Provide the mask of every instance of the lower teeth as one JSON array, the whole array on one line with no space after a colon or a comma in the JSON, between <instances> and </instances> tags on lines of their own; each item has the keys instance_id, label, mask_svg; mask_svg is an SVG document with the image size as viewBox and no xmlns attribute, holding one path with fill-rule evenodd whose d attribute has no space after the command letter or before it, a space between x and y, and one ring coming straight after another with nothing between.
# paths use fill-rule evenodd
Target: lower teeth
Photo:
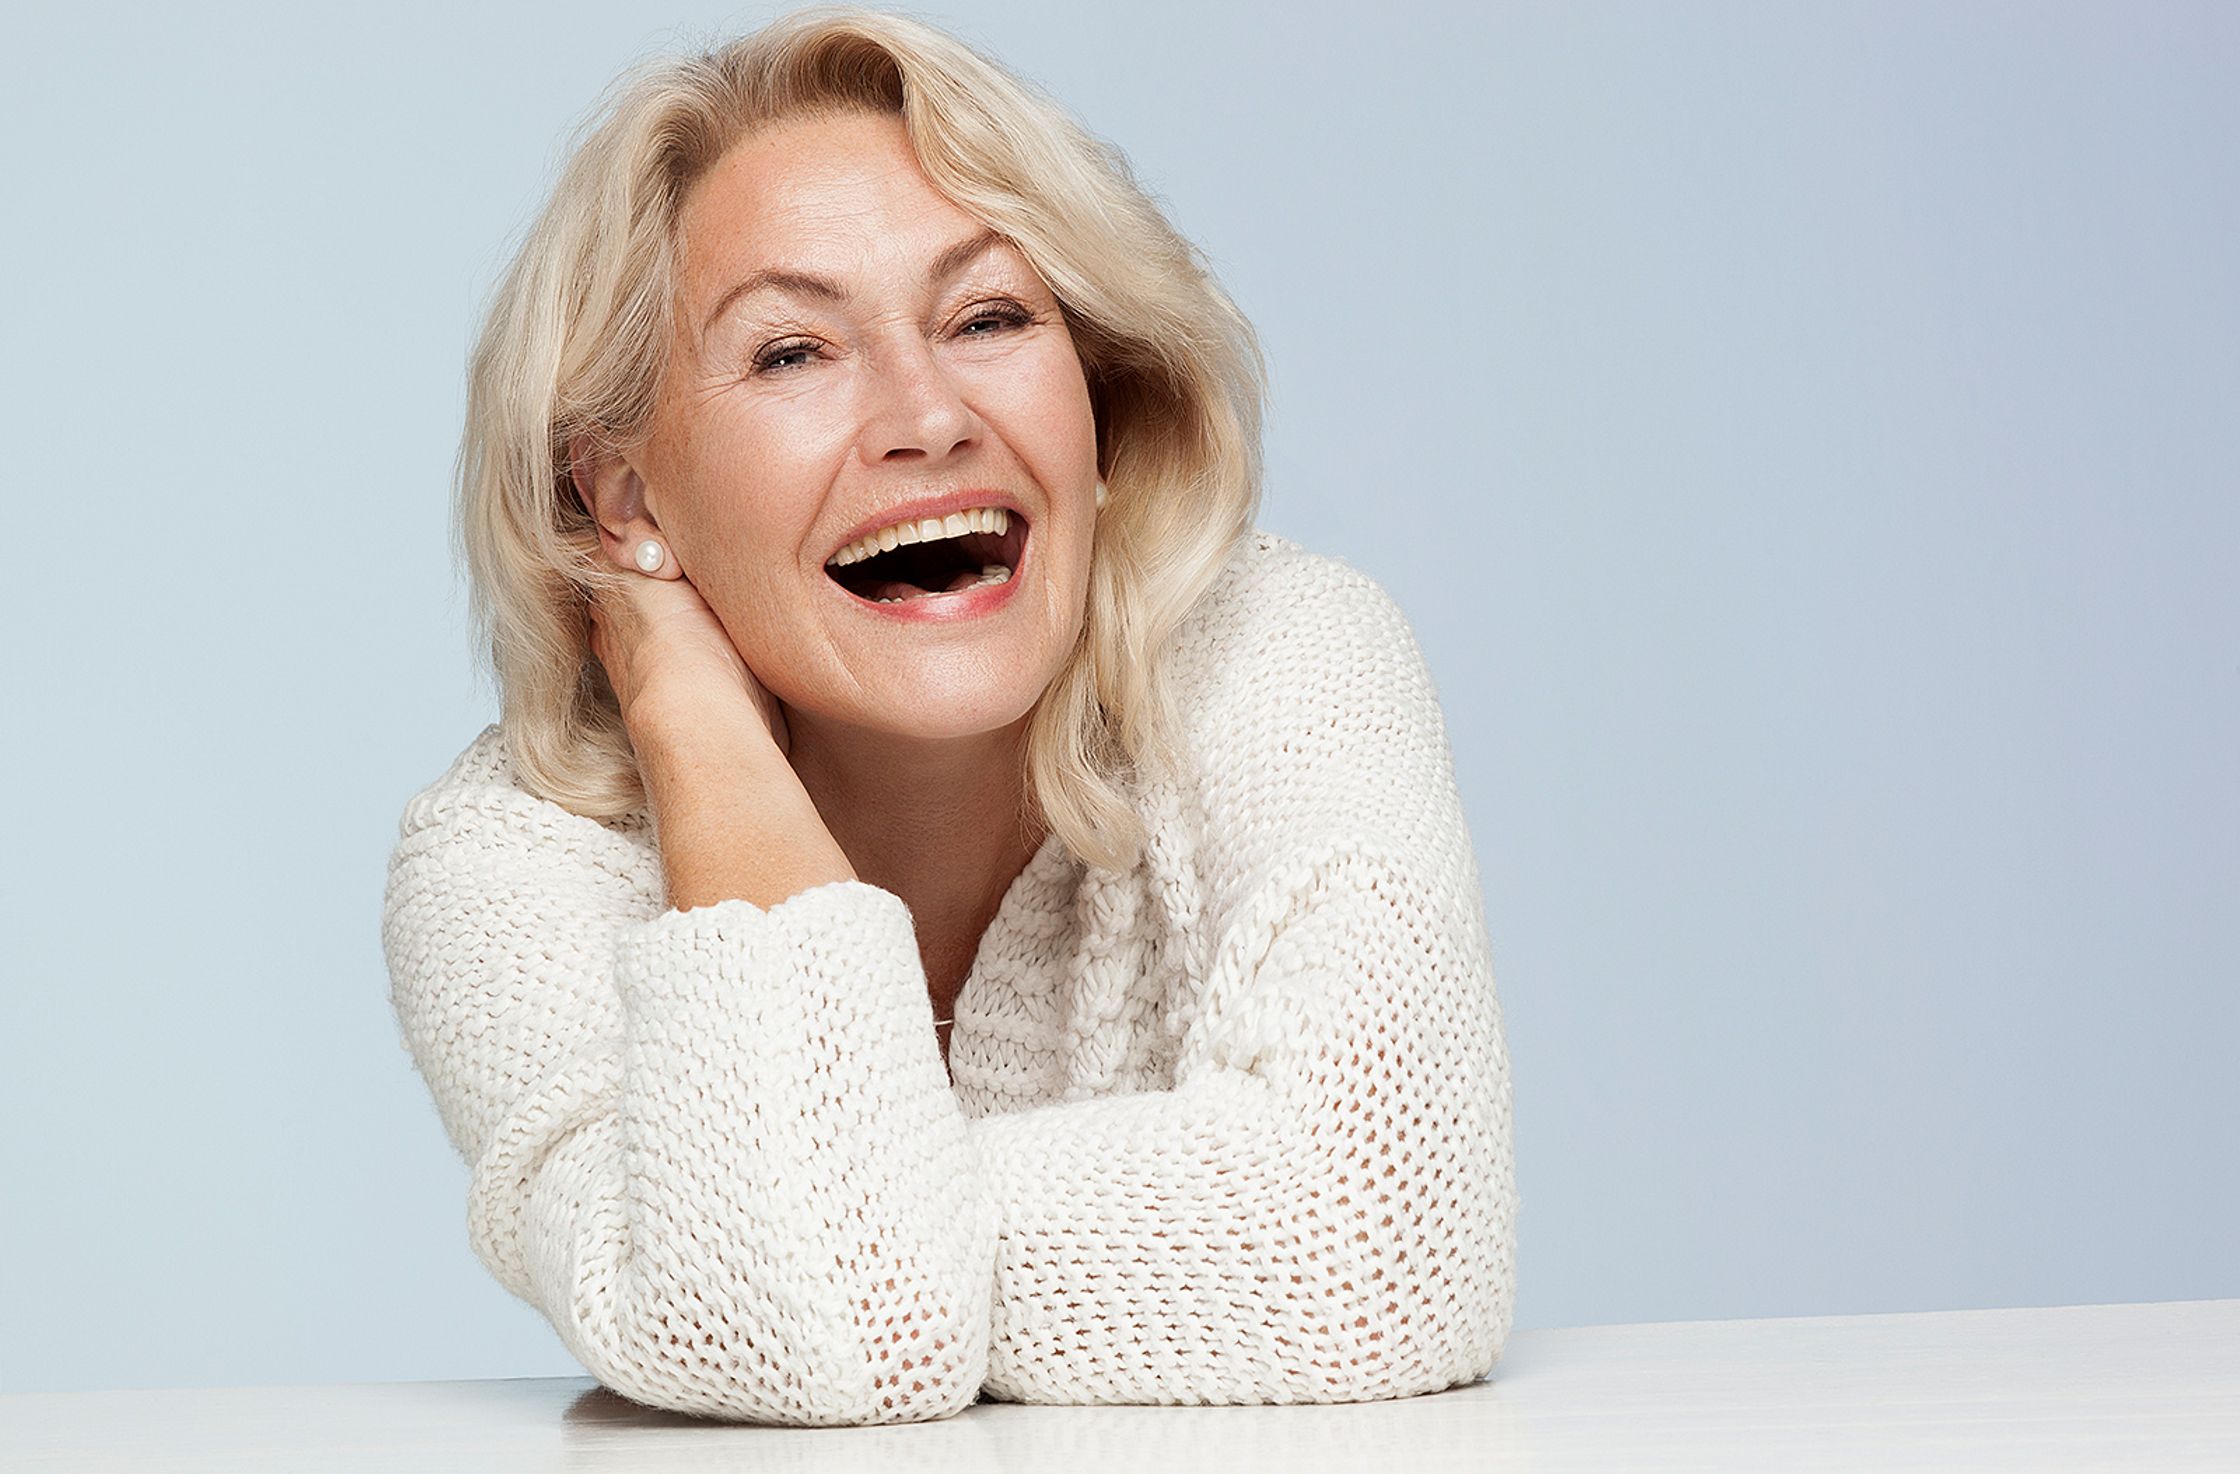
<instances>
[{"instance_id":1,"label":"lower teeth","mask_svg":"<svg viewBox=\"0 0 2240 1474\"><path fill-rule=\"evenodd\" d=\"M911 594L874 599L875 603L890 603L962 592L978 587L1007 582L1011 575L1011 569L1000 564L986 566L979 577L968 584L945 590L920 590Z\"/></svg>"}]
</instances>

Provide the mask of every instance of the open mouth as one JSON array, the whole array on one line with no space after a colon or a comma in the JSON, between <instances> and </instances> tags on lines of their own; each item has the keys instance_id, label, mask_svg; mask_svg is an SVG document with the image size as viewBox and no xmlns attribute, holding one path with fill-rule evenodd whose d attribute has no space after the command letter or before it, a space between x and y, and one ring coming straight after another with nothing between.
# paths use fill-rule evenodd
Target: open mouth
<instances>
[{"instance_id":1,"label":"open mouth","mask_svg":"<svg viewBox=\"0 0 2240 1474\"><path fill-rule=\"evenodd\" d=\"M976 531L957 536L905 544L846 565L826 564L826 574L855 596L875 602L889 602L961 591L982 584L1003 583L1019 569L1029 528L1025 519L1014 512L1004 533Z\"/></svg>"}]
</instances>

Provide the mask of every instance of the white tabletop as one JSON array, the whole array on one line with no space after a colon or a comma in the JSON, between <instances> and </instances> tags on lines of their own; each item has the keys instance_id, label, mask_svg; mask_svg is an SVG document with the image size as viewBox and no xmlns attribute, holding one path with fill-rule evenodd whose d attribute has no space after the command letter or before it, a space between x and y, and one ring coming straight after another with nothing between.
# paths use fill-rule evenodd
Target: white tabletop
<instances>
[{"instance_id":1,"label":"white tabletop","mask_svg":"<svg viewBox=\"0 0 2240 1474\"><path fill-rule=\"evenodd\" d=\"M1195 1469L1479 1471L1797 1470L2240 1471L2240 1299L2120 1305L1628 1325L1515 1332L1492 1378L1465 1388L1396 1402L1244 1408L1040 1407L982 1402L947 1420L882 1428L792 1429L710 1423L639 1407L579 1378L26 1394L0 1397L0 1470L134 1471L589 1470L998 1470L1175 1474Z\"/></svg>"}]
</instances>

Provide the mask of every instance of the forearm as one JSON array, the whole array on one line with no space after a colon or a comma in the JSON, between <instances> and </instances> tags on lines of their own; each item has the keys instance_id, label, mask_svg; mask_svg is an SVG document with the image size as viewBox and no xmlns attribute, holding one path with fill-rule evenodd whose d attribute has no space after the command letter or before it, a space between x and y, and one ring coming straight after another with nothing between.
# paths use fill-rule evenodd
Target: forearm
<instances>
[{"instance_id":1,"label":"forearm","mask_svg":"<svg viewBox=\"0 0 2240 1474\"><path fill-rule=\"evenodd\" d=\"M813 886L858 877L787 759L752 712L735 714L675 714L634 717L630 730L653 811L670 906L680 911L740 898L766 909Z\"/></svg>"},{"instance_id":2,"label":"forearm","mask_svg":"<svg viewBox=\"0 0 2240 1474\"><path fill-rule=\"evenodd\" d=\"M1499 1359L1513 1314L1517 1206L1507 1056L1478 900L1452 877L1349 838L1309 847L1233 908L1200 1012L1178 1045L1174 1087L979 1117L970 1125L989 1200L1001 1208L987 1395L1003 1400L1068 1404L1348 1401L1418 1395L1479 1377ZM1247 978L1232 981L1236 958L1259 959Z\"/></svg>"},{"instance_id":3,"label":"forearm","mask_svg":"<svg viewBox=\"0 0 2240 1474\"><path fill-rule=\"evenodd\" d=\"M859 885L820 887L857 878L784 755L758 721L672 720L663 737L632 727L655 816L670 912L626 931L617 957L624 1055L615 1139L644 1152L648 1165L626 1185L634 1272L606 1293L581 1288L579 1259L558 1267L545 1299L615 1320L617 1346L664 1345L660 1313L679 1284L703 1291L722 1325L699 1321L691 1351L778 1376L815 1409L804 1421L886 1421L942 1414L973 1400L986 1372L995 1232L962 1115L924 1030L925 984L909 913L891 893ZM763 908L758 916L711 907L735 897Z\"/></svg>"},{"instance_id":4,"label":"forearm","mask_svg":"<svg viewBox=\"0 0 2240 1474\"><path fill-rule=\"evenodd\" d=\"M419 794L407 808L385 893L382 938L402 1031L472 1174L468 1225L475 1252L505 1287L541 1310L592 1373L628 1397L701 1415L810 1425L940 1417L970 1402L986 1371L996 1228L960 1109L936 1055L912 916L894 893L841 876L768 906L701 904L685 911L656 906L651 861L638 844L552 802L471 772ZM752 791L753 747L647 745L654 789L666 795ZM724 899L723 888L693 881L690 855L718 847L703 807L671 801L684 903ZM736 889L768 898L784 887L750 878ZM759 828L741 827L748 853L769 848Z\"/></svg>"}]
</instances>

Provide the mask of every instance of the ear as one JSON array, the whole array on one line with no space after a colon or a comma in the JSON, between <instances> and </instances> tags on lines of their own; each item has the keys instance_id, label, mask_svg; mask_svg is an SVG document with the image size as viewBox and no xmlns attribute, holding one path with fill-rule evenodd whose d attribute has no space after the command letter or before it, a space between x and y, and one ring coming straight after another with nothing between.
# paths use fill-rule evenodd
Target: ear
<instances>
[{"instance_id":1,"label":"ear","mask_svg":"<svg viewBox=\"0 0 2240 1474\"><path fill-rule=\"evenodd\" d=\"M642 539L661 534L658 523L651 514L643 477L626 456L599 447L590 436L579 435L569 440L569 475L578 501L599 527L601 548L618 565L635 570L634 550Z\"/></svg>"}]
</instances>

